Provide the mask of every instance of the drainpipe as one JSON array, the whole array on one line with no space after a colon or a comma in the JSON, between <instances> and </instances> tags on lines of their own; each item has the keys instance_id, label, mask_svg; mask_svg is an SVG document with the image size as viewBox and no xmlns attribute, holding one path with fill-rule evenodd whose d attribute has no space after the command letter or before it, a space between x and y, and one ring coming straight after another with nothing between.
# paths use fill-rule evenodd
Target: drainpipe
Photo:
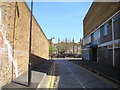
<instances>
[{"instance_id":1,"label":"drainpipe","mask_svg":"<svg viewBox=\"0 0 120 90\"><path fill-rule=\"evenodd\" d=\"M14 53L15 43L14 45L15 41L15 33L16 27L15 29L16 25L16 12L17 2L15 2L15 6L14 17L14 23L13 36L13 48L12 57L12 61L14 57ZM13 82L13 77L14 71L13 73L14 68L13 65L13 61L12 64L12 80Z\"/></svg>"},{"instance_id":2,"label":"drainpipe","mask_svg":"<svg viewBox=\"0 0 120 90\"><path fill-rule=\"evenodd\" d=\"M32 75L31 70L31 52L32 40L32 19L33 7L33 0L31 2L31 10L30 23L30 31L29 44L29 58L28 71L28 86L31 86L31 79Z\"/></svg>"},{"instance_id":3,"label":"drainpipe","mask_svg":"<svg viewBox=\"0 0 120 90\"><path fill-rule=\"evenodd\" d=\"M115 67L115 45L113 42L113 67ZM114 22L112 17L112 41L114 42L114 26L113 22Z\"/></svg>"}]
</instances>

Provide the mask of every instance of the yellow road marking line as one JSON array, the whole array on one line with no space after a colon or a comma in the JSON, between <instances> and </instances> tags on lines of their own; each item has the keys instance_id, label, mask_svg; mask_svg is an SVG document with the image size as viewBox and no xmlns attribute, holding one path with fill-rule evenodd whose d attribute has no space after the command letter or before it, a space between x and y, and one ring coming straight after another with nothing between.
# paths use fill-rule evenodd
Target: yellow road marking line
<instances>
[{"instance_id":1,"label":"yellow road marking line","mask_svg":"<svg viewBox=\"0 0 120 90\"><path fill-rule=\"evenodd\" d=\"M54 73L55 75L55 65L53 64L50 74L48 83L46 87L47 88L54 88L54 84L55 78Z\"/></svg>"}]
</instances>

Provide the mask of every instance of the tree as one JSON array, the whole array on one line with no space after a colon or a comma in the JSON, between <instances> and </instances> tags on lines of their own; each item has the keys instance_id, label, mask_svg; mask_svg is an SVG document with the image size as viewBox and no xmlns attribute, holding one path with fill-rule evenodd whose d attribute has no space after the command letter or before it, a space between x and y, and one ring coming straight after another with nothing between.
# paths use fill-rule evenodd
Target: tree
<instances>
[{"instance_id":1,"label":"tree","mask_svg":"<svg viewBox=\"0 0 120 90\"><path fill-rule=\"evenodd\" d=\"M58 52L61 54L61 55L65 53L65 50L63 49Z\"/></svg>"},{"instance_id":2,"label":"tree","mask_svg":"<svg viewBox=\"0 0 120 90\"><path fill-rule=\"evenodd\" d=\"M49 53L52 54L54 53L54 47L50 46L49 47Z\"/></svg>"}]
</instances>

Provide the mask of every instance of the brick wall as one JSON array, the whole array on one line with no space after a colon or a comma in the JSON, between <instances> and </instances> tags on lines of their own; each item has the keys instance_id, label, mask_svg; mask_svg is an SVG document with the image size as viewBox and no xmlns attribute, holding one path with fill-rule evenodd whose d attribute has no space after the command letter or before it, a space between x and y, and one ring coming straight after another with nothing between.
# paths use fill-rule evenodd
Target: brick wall
<instances>
[{"instance_id":1,"label":"brick wall","mask_svg":"<svg viewBox=\"0 0 120 90\"><path fill-rule=\"evenodd\" d=\"M94 2L88 12L83 21L84 23L84 33L83 31L84 37L88 35L89 33L96 29L96 27L98 27L100 25L111 16L115 13L120 10L120 2Z\"/></svg>"},{"instance_id":2,"label":"brick wall","mask_svg":"<svg viewBox=\"0 0 120 90\"><path fill-rule=\"evenodd\" d=\"M30 30L29 32L30 18L30 11L27 6L26 3L22 2L16 3L6 3L0 2L0 87L1 87L5 85L11 81L11 80L16 78L22 74L28 71L29 53L29 36ZM33 16L33 21L32 44L32 53L31 57L32 61L32 66L34 66L38 63L44 60L48 59L48 41L42 30L38 24L34 17Z\"/></svg>"}]
</instances>

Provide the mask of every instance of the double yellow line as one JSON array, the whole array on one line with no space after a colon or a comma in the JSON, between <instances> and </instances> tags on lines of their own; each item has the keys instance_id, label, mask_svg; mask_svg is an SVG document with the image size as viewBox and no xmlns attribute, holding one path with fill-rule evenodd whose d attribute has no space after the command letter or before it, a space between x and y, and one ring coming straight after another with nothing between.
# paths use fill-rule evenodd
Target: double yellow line
<instances>
[{"instance_id":1,"label":"double yellow line","mask_svg":"<svg viewBox=\"0 0 120 90\"><path fill-rule=\"evenodd\" d=\"M50 88L50 89L54 88L55 75L55 63L53 61L53 64L51 68L50 73L49 80L47 85L46 88Z\"/></svg>"}]
</instances>

